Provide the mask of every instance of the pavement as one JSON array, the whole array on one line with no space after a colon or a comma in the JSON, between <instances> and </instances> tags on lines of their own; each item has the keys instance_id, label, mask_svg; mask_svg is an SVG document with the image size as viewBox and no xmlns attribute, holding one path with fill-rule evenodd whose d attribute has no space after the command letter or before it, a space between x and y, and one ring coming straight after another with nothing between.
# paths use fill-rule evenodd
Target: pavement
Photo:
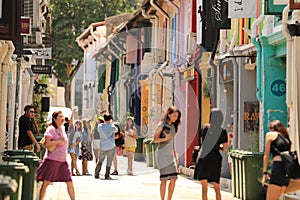
<instances>
[{"instance_id":1,"label":"pavement","mask_svg":"<svg viewBox=\"0 0 300 200\"><path fill-rule=\"evenodd\" d=\"M102 169L100 173L100 179L96 179L92 176L72 176L75 190L75 195L77 200L92 200L96 199L111 200L121 199L140 200L149 200L160 199L159 191L160 183L158 170L151 167L146 167L146 162L134 161L133 168L133 175L127 175L126 171L127 169L127 158L122 156L118 156L118 161L119 175L115 176L111 175L113 180L104 180L105 166L102 166ZM194 180L188 176L180 175L178 178L172 200L184 200L201 199L201 185L198 181ZM48 186L46 194L46 200L68 200L70 199L67 192L67 188L65 183L54 183ZM222 200L238 200L234 198L231 193L230 186L221 184L221 188ZM211 200L215 199L215 193L213 188L210 184L208 192L208 199ZM92 175L96 166L95 161L89 161L88 166L89 171ZM41 183L38 183L36 189L37 200ZM81 161L78 160L78 167L81 172ZM112 168L111 172L113 172Z\"/></svg>"}]
</instances>

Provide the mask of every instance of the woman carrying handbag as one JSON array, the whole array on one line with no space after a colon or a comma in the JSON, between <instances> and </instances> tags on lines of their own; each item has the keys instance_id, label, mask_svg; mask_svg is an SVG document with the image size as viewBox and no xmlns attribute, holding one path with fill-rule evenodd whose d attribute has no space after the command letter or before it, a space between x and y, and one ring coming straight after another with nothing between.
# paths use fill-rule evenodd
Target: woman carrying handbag
<instances>
[{"instance_id":1,"label":"woman carrying handbag","mask_svg":"<svg viewBox=\"0 0 300 200\"><path fill-rule=\"evenodd\" d=\"M270 132L266 133L265 147L263 165L263 175L262 184L263 186L268 179L269 181L266 200L278 200L282 194L284 194L289 183L289 179L286 175L286 172L282 161L282 157L280 156L280 152L287 151L291 150L291 143L287 129L284 126L279 120L273 120L269 125ZM270 154L274 155L273 156L273 163L271 171L271 174L268 174L267 167L268 169L268 165L270 158Z\"/></svg>"}]
</instances>

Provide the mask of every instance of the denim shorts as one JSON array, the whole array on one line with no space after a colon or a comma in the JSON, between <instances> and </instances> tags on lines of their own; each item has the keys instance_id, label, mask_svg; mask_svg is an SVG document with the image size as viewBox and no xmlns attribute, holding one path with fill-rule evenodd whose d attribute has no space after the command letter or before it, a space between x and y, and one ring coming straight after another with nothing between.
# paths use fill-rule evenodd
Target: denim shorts
<instances>
[{"instance_id":1,"label":"denim shorts","mask_svg":"<svg viewBox=\"0 0 300 200\"><path fill-rule=\"evenodd\" d=\"M270 184L273 184L279 186L288 186L289 180L289 178L287 178L286 173L284 168L283 163L282 161L274 161L273 164L272 171L270 179Z\"/></svg>"}]
</instances>

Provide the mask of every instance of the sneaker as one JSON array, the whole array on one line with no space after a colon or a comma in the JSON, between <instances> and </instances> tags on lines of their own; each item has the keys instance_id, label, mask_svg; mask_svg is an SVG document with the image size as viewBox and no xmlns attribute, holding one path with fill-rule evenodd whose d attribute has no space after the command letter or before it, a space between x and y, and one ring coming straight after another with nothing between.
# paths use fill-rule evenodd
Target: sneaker
<instances>
[{"instance_id":1,"label":"sneaker","mask_svg":"<svg viewBox=\"0 0 300 200\"><path fill-rule=\"evenodd\" d=\"M100 176L95 174L94 177L96 179L100 178L98 177Z\"/></svg>"},{"instance_id":2,"label":"sneaker","mask_svg":"<svg viewBox=\"0 0 300 200\"><path fill-rule=\"evenodd\" d=\"M118 175L118 171L115 170L112 174L111 172L111 175Z\"/></svg>"}]
</instances>

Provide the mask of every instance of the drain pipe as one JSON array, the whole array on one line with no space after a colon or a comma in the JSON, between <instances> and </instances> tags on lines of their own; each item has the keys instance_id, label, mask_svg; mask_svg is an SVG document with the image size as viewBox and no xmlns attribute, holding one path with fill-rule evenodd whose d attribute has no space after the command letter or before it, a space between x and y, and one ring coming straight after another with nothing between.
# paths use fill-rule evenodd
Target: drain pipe
<instances>
[{"instance_id":1,"label":"drain pipe","mask_svg":"<svg viewBox=\"0 0 300 200\"><path fill-rule=\"evenodd\" d=\"M169 41L170 35L170 18L168 14L160 7L156 4L155 0L150 0L150 2L151 6L152 6L162 14L167 20L167 27L166 29L167 33L167 37L165 41L166 41L166 60L169 60L169 49L170 39Z\"/></svg>"},{"instance_id":2,"label":"drain pipe","mask_svg":"<svg viewBox=\"0 0 300 200\"><path fill-rule=\"evenodd\" d=\"M256 26L263 20L264 20L264 14L261 14L253 23L251 29L252 30L251 37L252 38L251 40L254 45L257 49L257 62L256 77L257 75L256 85L257 89L256 94L257 99L261 102L262 101L261 86L261 77L262 53L262 47L259 41L259 38L257 38L256 30Z\"/></svg>"},{"instance_id":3,"label":"drain pipe","mask_svg":"<svg viewBox=\"0 0 300 200\"><path fill-rule=\"evenodd\" d=\"M154 19L154 29L152 31L156 34L152 34L154 35L154 39L153 44L158 44L157 43L159 34L158 27L158 16L154 14L146 14L145 9L142 9L142 13L143 17L145 17L147 19ZM156 58L156 51L154 51L153 54L154 58ZM154 48L155 45L153 45Z\"/></svg>"},{"instance_id":4,"label":"drain pipe","mask_svg":"<svg viewBox=\"0 0 300 200\"><path fill-rule=\"evenodd\" d=\"M201 136L202 118L202 73L200 69L199 68L199 62L202 57L202 51L200 50L199 54L196 58L194 62L194 68L198 75L198 97L197 95L198 101L198 130L197 128L198 136L198 144L200 147L201 143L201 139L200 141Z\"/></svg>"},{"instance_id":5,"label":"drain pipe","mask_svg":"<svg viewBox=\"0 0 300 200\"><path fill-rule=\"evenodd\" d=\"M293 40L291 36L288 31L287 24L288 26L288 14L290 10L289 7L289 3L284 9L282 13L282 32L287 41L286 56L287 57L286 62L286 86L287 84L286 91L286 102L288 107L291 107L293 103L292 98L292 91L293 91L291 87L292 87L293 80L292 71L292 42Z\"/></svg>"}]
</instances>

